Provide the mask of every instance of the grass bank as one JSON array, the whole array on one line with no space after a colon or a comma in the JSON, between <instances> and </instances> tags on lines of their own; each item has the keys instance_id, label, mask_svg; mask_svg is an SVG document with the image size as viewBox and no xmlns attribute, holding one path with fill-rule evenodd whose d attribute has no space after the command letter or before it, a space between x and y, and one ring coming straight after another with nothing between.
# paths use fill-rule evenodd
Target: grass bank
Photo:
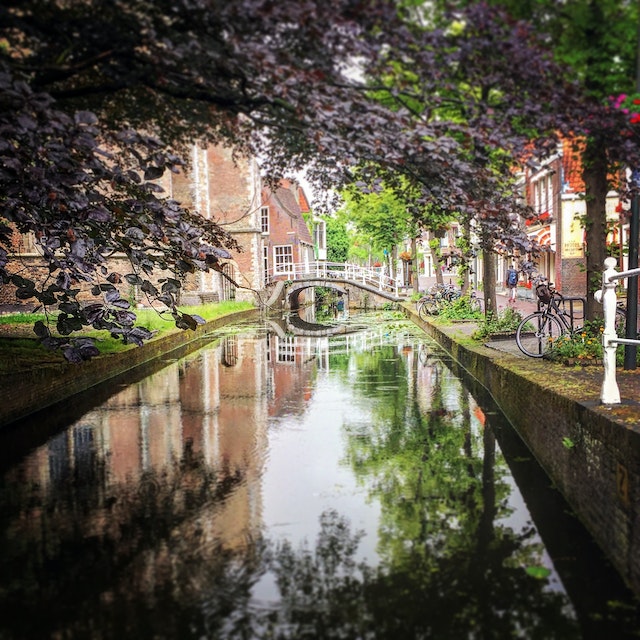
<instances>
[{"instance_id":1,"label":"grass bank","mask_svg":"<svg viewBox=\"0 0 640 640\"><path fill-rule=\"evenodd\" d=\"M54 335L55 315L47 315L39 313L13 313L0 316L0 375L28 370L33 367L64 363L64 359L60 353L49 351L39 344L32 329L36 320L48 323ZM248 302L225 301L194 307L179 307L183 312L200 316L208 323L228 315L255 308ZM141 309L137 311L138 320L136 324L153 332L155 338L183 331L176 327L172 317L166 313L159 313L152 309ZM107 331L98 331L88 327L80 334L94 339L101 356L118 353L139 347L131 344L124 344L121 340L111 337Z\"/></svg>"},{"instance_id":2,"label":"grass bank","mask_svg":"<svg viewBox=\"0 0 640 640\"><path fill-rule=\"evenodd\" d=\"M121 379L121 384L130 384L135 375L143 376L145 370L164 367L167 360L176 360L199 348L211 340L214 331L225 325L240 323L255 318L260 312L250 304L238 304L232 309L227 306L218 308L217 316L194 330L183 330L167 327L140 347L128 345L115 352L102 354L88 361L77 364L70 364L57 354L53 354L43 349L33 339L27 340L28 360L21 363L9 360L20 351L14 346L24 343L23 339L5 338L0 346L4 371L0 371L0 385L7 391L0 406L0 428L19 421L41 410L56 407L64 408L75 404L74 396L95 387L98 392L101 387L112 385L114 380Z\"/></svg>"}]
</instances>

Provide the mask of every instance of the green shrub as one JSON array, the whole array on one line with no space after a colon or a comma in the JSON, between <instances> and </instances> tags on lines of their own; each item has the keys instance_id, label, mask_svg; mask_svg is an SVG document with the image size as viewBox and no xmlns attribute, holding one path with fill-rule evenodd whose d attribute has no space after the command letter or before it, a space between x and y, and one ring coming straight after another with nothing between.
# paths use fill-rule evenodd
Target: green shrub
<instances>
[{"instance_id":1,"label":"green shrub","mask_svg":"<svg viewBox=\"0 0 640 640\"><path fill-rule=\"evenodd\" d=\"M446 320L480 319L484 316L481 311L472 309L470 302L471 299L469 293L450 302L445 302L440 305L438 315Z\"/></svg>"},{"instance_id":2,"label":"green shrub","mask_svg":"<svg viewBox=\"0 0 640 640\"><path fill-rule=\"evenodd\" d=\"M516 310L510 307L506 307L501 313L487 313L472 336L476 340L484 340L492 335L510 332L515 332L522 319L522 315Z\"/></svg>"},{"instance_id":3,"label":"green shrub","mask_svg":"<svg viewBox=\"0 0 640 640\"><path fill-rule=\"evenodd\" d=\"M574 360L579 363L588 363L602 358L603 350L601 336L601 328L595 327L591 327L587 324L583 329L570 334L563 334L558 338L549 354L549 358L555 361L566 363L570 363Z\"/></svg>"}]
</instances>

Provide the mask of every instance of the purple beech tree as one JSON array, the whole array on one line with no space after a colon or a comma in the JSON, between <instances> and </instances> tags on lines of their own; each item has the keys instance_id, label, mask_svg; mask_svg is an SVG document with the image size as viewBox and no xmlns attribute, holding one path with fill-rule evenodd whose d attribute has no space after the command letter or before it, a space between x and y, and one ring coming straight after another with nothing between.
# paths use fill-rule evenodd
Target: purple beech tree
<instances>
[{"instance_id":1,"label":"purple beech tree","mask_svg":"<svg viewBox=\"0 0 640 640\"><path fill-rule=\"evenodd\" d=\"M81 326L92 325L139 343L146 333L134 327L135 315L117 291L123 279L168 305L182 328L198 322L175 308L182 276L194 270L216 268L233 243L221 228L165 197L155 181L166 171L182 170L180 154L193 139L223 143L260 158L266 175L273 180L304 167L315 187L337 190L357 179L369 188L382 183L402 194L411 193L410 205L418 221L428 228L427 211L451 212L478 225L487 247L497 240L511 246L524 242L512 220L518 208L512 176L513 165L535 137L534 152L543 154L561 100L567 105L567 87L558 85L555 68L524 27L483 4L444 18L445 27L425 28L412 11L387 0L344 0L299 2L187 0L9 0L0 7L0 128L0 218L3 228L0 276L23 299L33 298L60 311L55 338L43 324L35 329L45 344L62 347L69 359L78 360L96 353L92 344L70 338ZM40 287L7 259L9 225L33 234L51 275ZM108 273L108 257L116 252L124 253L133 265L128 273ZM82 306L77 299L78 282L92 282L97 300ZM159 291L152 285L150 275L158 270L170 272Z\"/></svg>"},{"instance_id":2,"label":"purple beech tree","mask_svg":"<svg viewBox=\"0 0 640 640\"><path fill-rule=\"evenodd\" d=\"M566 124L562 132L575 140L577 151L581 159L586 213L584 219L586 242L585 268L587 279L586 298L587 302L586 317L591 319L601 312L601 307L593 300L592 292L599 287L604 258L608 255L606 239L608 229L606 209L607 193L612 189L617 190L623 200L630 200L637 190L637 185L626 184L620 169L638 166L640 143L638 122L630 121L629 116L616 107L610 98L639 91L638 46L638 25L639 5L633 0L581 0L524 2L520 0L488 0L489 4L501 7L515 17L529 22L558 64L557 77L559 83L569 78L578 91L571 99L556 105L558 121ZM437 0L437 5L468 7L469 0Z\"/></svg>"}]
</instances>

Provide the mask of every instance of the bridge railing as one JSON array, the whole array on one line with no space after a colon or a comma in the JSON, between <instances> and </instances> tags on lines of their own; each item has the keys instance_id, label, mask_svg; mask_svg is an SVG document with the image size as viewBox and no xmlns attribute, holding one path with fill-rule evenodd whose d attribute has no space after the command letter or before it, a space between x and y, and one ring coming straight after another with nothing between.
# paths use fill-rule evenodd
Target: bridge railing
<instances>
[{"instance_id":1,"label":"bridge railing","mask_svg":"<svg viewBox=\"0 0 640 640\"><path fill-rule=\"evenodd\" d=\"M640 275L640 269L634 269L617 273L615 266L617 262L615 258L609 257L604 260L605 269L602 275L602 289L593 294L597 301L603 303L604 329L602 337L604 372L600 399L603 404L616 404L621 402L618 384L616 380L616 348L618 344L640 345L640 340L634 339L619 338L616 333L615 322L617 303L616 288L617 280Z\"/></svg>"},{"instance_id":2,"label":"bridge railing","mask_svg":"<svg viewBox=\"0 0 640 640\"><path fill-rule=\"evenodd\" d=\"M398 280L383 273L382 268L368 268L353 264L321 261L311 261L307 263L291 263L270 271L267 278L268 283L278 280L301 280L313 278L324 279L343 279L364 284L382 291L392 291L398 296L399 284Z\"/></svg>"}]
</instances>

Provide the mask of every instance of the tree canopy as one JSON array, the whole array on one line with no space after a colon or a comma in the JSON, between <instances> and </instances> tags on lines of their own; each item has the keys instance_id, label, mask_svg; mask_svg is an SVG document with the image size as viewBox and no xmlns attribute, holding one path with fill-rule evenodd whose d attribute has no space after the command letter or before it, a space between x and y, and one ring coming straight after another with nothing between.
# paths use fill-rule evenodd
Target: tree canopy
<instances>
[{"instance_id":1,"label":"tree canopy","mask_svg":"<svg viewBox=\"0 0 640 640\"><path fill-rule=\"evenodd\" d=\"M412 212L417 217L429 207L482 221L486 237L518 243L512 215L518 208L512 168L522 156L546 152L558 128L584 128L587 117L575 117L576 94L529 26L482 2L441 14L435 23L422 7L385 0L349 0L282 2L267 0L9 0L0 6L0 129L0 279L15 286L19 297L60 308L56 339L43 324L37 332L48 345L62 347L70 359L89 357L96 351L91 344L67 339L76 329L89 324L138 343L146 337L116 286L123 280L134 283L172 309L178 326L192 327L199 319L181 314L175 306L182 278L189 272L217 268L234 242L219 227L167 197L156 181L166 171L179 171L184 164L179 155L194 139L222 143L259 158L270 181L304 168L315 188L338 189L357 179L363 189L374 190L382 182L402 195L410 187ZM11 226L33 235L51 274L43 284L34 282L9 259ZM132 264L127 273L109 273L108 257L122 252ZM90 282L98 299L86 307L77 301L78 282ZM159 270L169 273L159 290L152 283L151 274Z\"/></svg>"}]
</instances>

